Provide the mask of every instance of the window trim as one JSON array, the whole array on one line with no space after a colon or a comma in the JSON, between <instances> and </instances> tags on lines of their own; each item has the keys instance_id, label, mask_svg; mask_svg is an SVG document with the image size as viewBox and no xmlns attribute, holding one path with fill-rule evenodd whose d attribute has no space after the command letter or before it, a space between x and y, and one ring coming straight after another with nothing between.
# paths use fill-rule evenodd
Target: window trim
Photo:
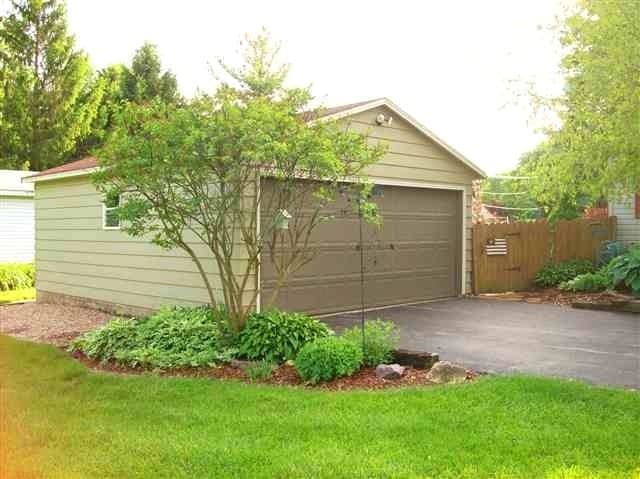
<instances>
[{"instance_id":1,"label":"window trim","mask_svg":"<svg viewBox=\"0 0 640 479\"><path fill-rule=\"evenodd\" d=\"M639 192L635 194L635 219L640 219L640 192Z\"/></svg>"},{"instance_id":2,"label":"window trim","mask_svg":"<svg viewBox=\"0 0 640 479\"><path fill-rule=\"evenodd\" d=\"M118 205L113 207L106 207L106 198L103 199L102 204L102 230L121 230L121 221L118 217L118 226L107 226L106 221L106 216L108 211L117 208L121 206L121 195L118 195Z\"/></svg>"}]
</instances>

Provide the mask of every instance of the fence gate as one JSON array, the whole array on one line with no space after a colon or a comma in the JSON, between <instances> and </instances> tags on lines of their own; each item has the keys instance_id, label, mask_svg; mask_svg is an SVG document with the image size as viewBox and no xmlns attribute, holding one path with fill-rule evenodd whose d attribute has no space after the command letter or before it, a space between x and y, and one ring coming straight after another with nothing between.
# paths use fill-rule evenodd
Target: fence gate
<instances>
[{"instance_id":1,"label":"fence gate","mask_svg":"<svg viewBox=\"0 0 640 479\"><path fill-rule=\"evenodd\" d=\"M474 293L503 292L530 289L536 274L548 261L562 261L574 258L596 260L602 243L615 238L616 217L595 220L585 219L558 222L551 226L546 220L526 223L483 225L473 225L473 279Z\"/></svg>"}]
</instances>

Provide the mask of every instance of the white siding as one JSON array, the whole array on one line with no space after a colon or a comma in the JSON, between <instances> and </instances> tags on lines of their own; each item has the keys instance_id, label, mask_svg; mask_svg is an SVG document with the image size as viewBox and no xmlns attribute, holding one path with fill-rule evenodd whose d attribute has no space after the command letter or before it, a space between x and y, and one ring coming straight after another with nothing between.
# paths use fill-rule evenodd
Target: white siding
<instances>
[{"instance_id":1,"label":"white siding","mask_svg":"<svg viewBox=\"0 0 640 479\"><path fill-rule=\"evenodd\" d=\"M635 207L633 197L625 200L618 200L610 202L609 207L611 216L617 216L617 239L626 243L640 243L640 219L635 218Z\"/></svg>"},{"instance_id":2,"label":"white siding","mask_svg":"<svg viewBox=\"0 0 640 479\"><path fill-rule=\"evenodd\" d=\"M34 260L34 251L35 247L34 232L34 206L32 198L13 197L0 197L0 263L7 262L30 262Z\"/></svg>"}]
</instances>

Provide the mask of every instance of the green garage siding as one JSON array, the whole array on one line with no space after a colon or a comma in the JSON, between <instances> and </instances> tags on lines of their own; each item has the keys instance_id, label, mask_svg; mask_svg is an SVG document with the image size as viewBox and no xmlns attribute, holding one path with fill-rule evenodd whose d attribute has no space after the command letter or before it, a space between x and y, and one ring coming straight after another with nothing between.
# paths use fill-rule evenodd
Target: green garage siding
<instances>
[{"instance_id":1,"label":"green garage siding","mask_svg":"<svg viewBox=\"0 0 640 479\"><path fill-rule=\"evenodd\" d=\"M90 299L99 302L113 303L123 310L156 309L164 305L182 304L189 305L208 303L208 296L196 267L188 255L179 250L166 251L142 239L132 238L119 230L102 230L102 211L101 196L92 184L89 175L35 183L37 288L39 293L51 293ZM207 257L205 248L199 244L196 248L204 259L204 265L220 298L222 297L217 268L212 258Z\"/></svg>"}]
</instances>

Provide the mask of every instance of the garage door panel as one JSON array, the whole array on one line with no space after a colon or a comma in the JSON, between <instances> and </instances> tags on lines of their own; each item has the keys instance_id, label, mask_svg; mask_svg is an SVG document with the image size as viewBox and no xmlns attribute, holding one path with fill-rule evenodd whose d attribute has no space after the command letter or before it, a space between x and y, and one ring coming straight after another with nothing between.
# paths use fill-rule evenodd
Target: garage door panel
<instances>
[{"instance_id":1,"label":"garage door panel","mask_svg":"<svg viewBox=\"0 0 640 479\"><path fill-rule=\"evenodd\" d=\"M382 196L375 198L383 218L381 227L363 224L365 267L365 302L367 307L372 307L453 296L458 295L461 241L460 237L461 205L459 192L452 191L384 186ZM350 310L360 307L360 281L359 220L349 209L351 205L343 205L342 211L333 221L318 226L310 240L316 254L314 260L296 273L282 290L276 305L284 309L321 313ZM263 296L267 301L275 284L275 274L269 259L264 257L261 271ZM274 188L269 180L263 180L263 188Z\"/></svg>"}]
</instances>

